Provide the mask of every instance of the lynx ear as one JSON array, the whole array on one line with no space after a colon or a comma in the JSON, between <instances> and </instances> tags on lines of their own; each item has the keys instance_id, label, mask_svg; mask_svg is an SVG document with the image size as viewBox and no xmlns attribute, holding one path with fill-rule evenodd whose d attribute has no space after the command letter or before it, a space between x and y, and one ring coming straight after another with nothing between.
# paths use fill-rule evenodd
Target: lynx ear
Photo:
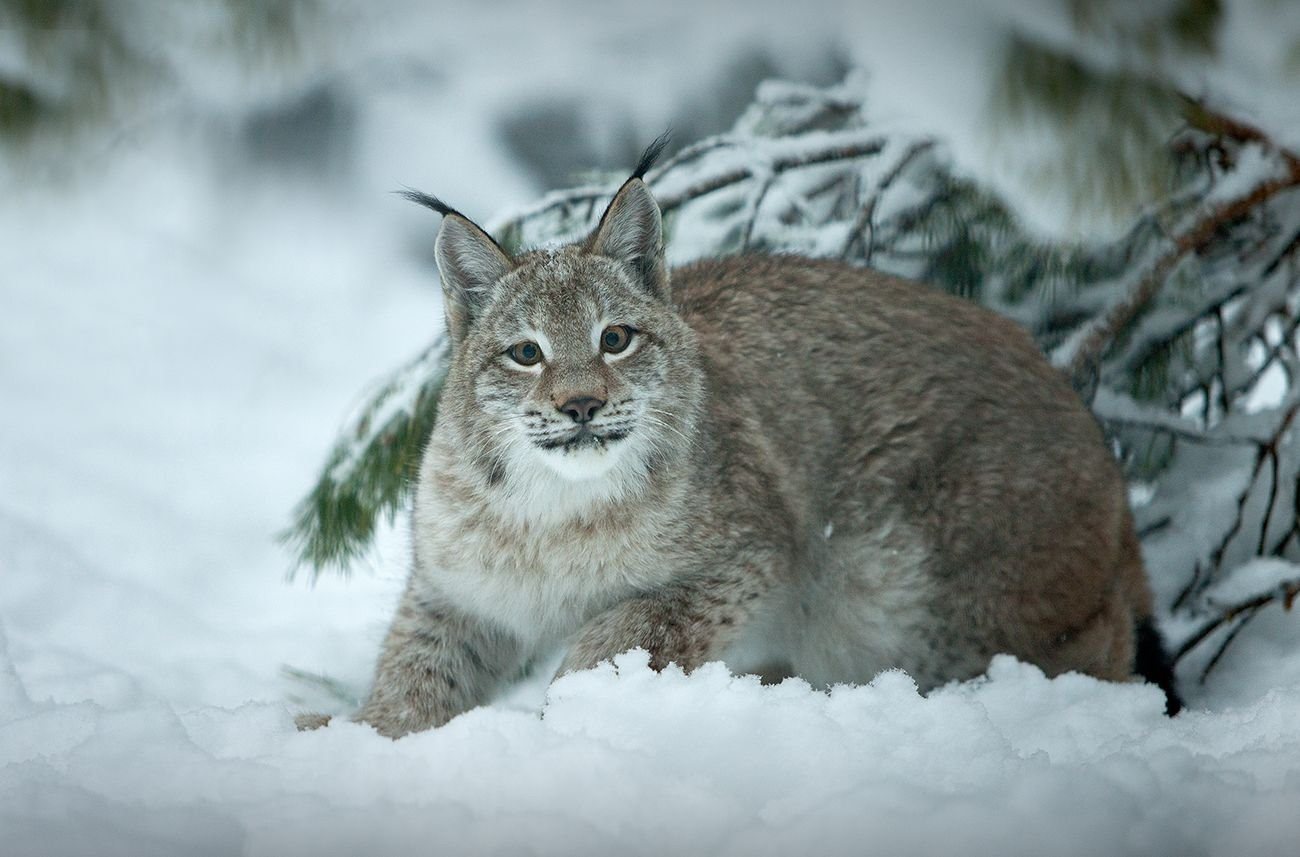
<instances>
[{"instance_id":1,"label":"lynx ear","mask_svg":"<svg viewBox=\"0 0 1300 857\"><path fill-rule=\"evenodd\" d=\"M587 251L615 260L627 266L639 283L650 293L664 300L668 299L668 282L664 256L661 215L658 205L639 176L634 175L620 189L604 213L599 224L587 244Z\"/></svg>"},{"instance_id":2,"label":"lynx ear","mask_svg":"<svg viewBox=\"0 0 1300 857\"><path fill-rule=\"evenodd\" d=\"M482 311L490 297L494 285L513 268L513 264L508 256L485 231L457 212L451 210L445 217L435 243L435 254L444 293L448 326L454 343L464 339L470 325Z\"/></svg>"},{"instance_id":3,"label":"lynx ear","mask_svg":"<svg viewBox=\"0 0 1300 857\"><path fill-rule=\"evenodd\" d=\"M468 218L436 197L410 188L396 192L406 199L435 211L444 216L444 220L435 242L435 258L439 269L446 306L446 318L453 345L462 340L467 333L470 325L483 310L491 296L493 286L514 267L511 257L483 230Z\"/></svg>"}]
</instances>

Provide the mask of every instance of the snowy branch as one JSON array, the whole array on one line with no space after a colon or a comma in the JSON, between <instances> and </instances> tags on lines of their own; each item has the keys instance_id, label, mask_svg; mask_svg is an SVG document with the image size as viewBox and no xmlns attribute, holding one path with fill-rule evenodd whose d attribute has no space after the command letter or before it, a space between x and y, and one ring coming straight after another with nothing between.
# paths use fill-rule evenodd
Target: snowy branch
<instances>
[{"instance_id":1,"label":"snowy branch","mask_svg":"<svg viewBox=\"0 0 1300 857\"><path fill-rule=\"evenodd\" d=\"M1249 619L1265 606L1279 601L1286 610L1290 611L1300 591L1300 578L1293 578L1282 582L1268 591L1219 608L1217 614L1206 620L1177 645L1174 654L1175 662L1182 659L1213 633L1223 627L1240 619Z\"/></svg>"},{"instance_id":2,"label":"snowy branch","mask_svg":"<svg viewBox=\"0 0 1300 857\"><path fill-rule=\"evenodd\" d=\"M872 194L861 208L858 215L849 231L840 254L842 258L848 258L859 243L863 246L862 257L869 262L874 250L875 224L873 218L882 196L897 179L900 174L919 156L934 147L936 141L927 139L918 141L909 146L891 169L878 181Z\"/></svg>"},{"instance_id":3,"label":"snowy branch","mask_svg":"<svg viewBox=\"0 0 1300 857\"><path fill-rule=\"evenodd\" d=\"M774 175L796 169L876 155L884 149L887 140L875 134L864 137L860 130L846 134L814 134L799 147L790 147L789 141L780 140L779 151L761 171ZM754 178L758 169L750 158L743 165L714 172L703 172L682 189L655 193L661 212L667 214L693 200ZM611 197L613 189L604 185L582 187L550 195L535 206L501 221L497 231L517 229L526 221L544 216L558 209L567 210ZM679 153L659 170L652 170L646 178L653 188L675 170L718 150L731 148L761 152L766 141L757 138L726 135L704 141Z\"/></svg>"},{"instance_id":4,"label":"snowy branch","mask_svg":"<svg viewBox=\"0 0 1300 857\"><path fill-rule=\"evenodd\" d=\"M1262 178L1236 197L1202 208L1169 243L1168 249L1154 260L1133 282L1122 298L1102 314L1089 322L1053 355L1053 361L1081 386L1096 372L1102 359L1119 336L1151 302L1186 256L1204 249L1225 226L1249 214L1281 191L1300 185L1300 157L1274 146L1261 131L1238 121L1202 110L1198 115L1203 125L1235 139L1264 144L1281 159L1283 168L1280 173Z\"/></svg>"}]
</instances>

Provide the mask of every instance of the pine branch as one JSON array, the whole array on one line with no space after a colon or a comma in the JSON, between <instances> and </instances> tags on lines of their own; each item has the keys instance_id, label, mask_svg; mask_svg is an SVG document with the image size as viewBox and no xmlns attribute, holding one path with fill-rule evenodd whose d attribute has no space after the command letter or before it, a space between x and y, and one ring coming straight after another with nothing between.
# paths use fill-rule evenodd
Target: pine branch
<instances>
[{"instance_id":1,"label":"pine branch","mask_svg":"<svg viewBox=\"0 0 1300 857\"><path fill-rule=\"evenodd\" d=\"M1292 495L1295 507L1292 511L1291 521L1288 529L1274 544L1269 551L1269 555L1280 558L1284 556L1288 546L1292 540L1300 536L1300 472L1298 472L1293 480Z\"/></svg>"},{"instance_id":2,"label":"pine branch","mask_svg":"<svg viewBox=\"0 0 1300 857\"><path fill-rule=\"evenodd\" d=\"M1128 373L1134 372L1156 352L1167 347L1188 333L1207 316L1219 312L1223 306L1247 293L1250 287L1245 283L1236 281L1220 286L1201 298L1195 306L1184 309L1171 318L1160 318L1155 312L1143 319L1137 330L1133 331L1117 363Z\"/></svg>"},{"instance_id":3,"label":"pine branch","mask_svg":"<svg viewBox=\"0 0 1300 857\"><path fill-rule=\"evenodd\" d=\"M1247 193L1214 206L1199 215L1171 241L1172 246L1152 263L1133 283L1122 298L1101 315L1091 321L1053 355L1053 362L1067 373L1077 386L1085 386L1098 370L1102 359L1117 339L1157 295L1175 269L1187 255L1204 250L1222 229L1250 213L1282 191L1300 185L1300 157L1274 145L1261 130L1203 109L1195 117L1205 126L1238 140L1258 143L1278 154L1285 168L1281 174L1258 183Z\"/></svg>"},{"instance_id":4,"label":"pine branch","mask_svg":"<svg viewBox=\"0 0 1300 857\"><path fill-rule=\"evenodd\" d=\"M768 169L774 175L790 170L875 155L882 151L886 141L878 136L861 142L837 145L773 159ZM666 214L692 200L753 178L757 174L754 168L746 166L725 172L698 182L677 193L665 194L658 197L661 211Z\"/></svg>"},{"instance_id":5,"label":"pine branch","mask_svg":"<svg viewBox=\"0 0 1300 857\"><path fill-rule=\"evenodd\" d=\"M887 140L875 134L863 140L861 132L817 136L839 138L833 143L775 156L763 171L776 175L790 170L876 155L884 149ZM560 192L548 196L538 204L501 222L496 230L519 229L524 222L542 217L557 209L570 209L575 206L592 203L612 196L612 188L602 185L591 185ZM756 169L748 165L709 175L680 191L655 194L661 211L665 215L696 199L755 177ZM653 185L662 181L674 168L722 148L748 148L764 142L753 138L730 135L708 139L682 152L659 170L652 170L647 176L647 183Z\"/></svg>"},{"instance_id":6,"label":"pine branch","mask_svg":"<svg viewBox=\"0 0 1300 857\"><path fill-rule=\"evenodd\" d=\"M1183 95L1183 116L1188 126L1214 137L1231 139L1243 143L1258 143L1270 148L1276 149L1275 144L1262 130L1244 121L1229 116L1208 106L1204 100ZM1283 154L1291 160L1296 160L1296 155Z\"/></svg>"},{"instance_id":7,"label":"pine branch","mask_svg":"<svg viewBox=\"0 0 1300 857\"><path fill-rule=\"evenodd\" d=\"M645 178L647 184L653 184L660 176L678 169L708 154L723 148L741 146L747 139L739 135L726 133L712 136L686 146L657 166L648 171Z\"/></svg>"},{"instance_id":8,"label":"pine branch","mask_svg":"<svg viewBox=\"0 0 1300 857\"><path fill-rule=\"evenodd\" d=\"M308 567L314 580L327 567L343 571L372 541L377 523L385 518L391 521L409 497L412 478L417 467L421 450L433 426L446 369L446 343L439 340L399 371L368 401L336 442L315 485L294 510L292 523L278 538L292 550L296 568Z\"/></svg>"},{"instance_id":9,"label":"pine branch","mask_svg":"<svg viewBox=\"0 0 1300 857\"><path fill-rule=\"evenodd\" d=\"M281 673L287 679L313 691L318 695L323 695L342 707L355 708L362 702L355 690L336 678L322 674L311 672L286 664L281 666ZM288 696L291 702L302 704L308 702L300 694L292 693Z\"/></svg>"}]
</instances>

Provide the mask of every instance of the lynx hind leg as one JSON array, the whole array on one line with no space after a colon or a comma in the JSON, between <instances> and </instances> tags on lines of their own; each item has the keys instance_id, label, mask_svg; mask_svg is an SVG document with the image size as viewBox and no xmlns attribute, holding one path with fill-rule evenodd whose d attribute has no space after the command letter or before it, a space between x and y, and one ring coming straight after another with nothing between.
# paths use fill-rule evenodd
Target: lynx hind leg
<instances>
[{"instance_id":1,"label":"lynx hind leg","mask_svg":"<svg viewBox=\"0 0 1300 857\"><path fill-rule=\"evenodd\" d=\"M1137 676L1158 687L1164 692L1166 701L1165 710L1166 714L1171 717L1183 710L1184 704L1177 690L1173 662L1167 651L1162 637L1151 618L1147 617L1139 620L1136 631L1136 648L1134 670Z\"/></svg>"},{"instance_id":2,"label":"lynx hind leg","mask_svg":"<svg viewBox=\"0 0 1300 857\"><path fill-rule=\"evenodd\" d=\"M1166 698L1165 712L1171 717L1182 709L1183 704L1177 692L1172 662L1165 649L1163 641L1150 616L1134 616L1126 600L1116 594L1107 600L1106 607L1082 628L1060 635L1051 655L1041 665L1049 675L1072 670L1081 671L1100 678L1118 682L1144 680L1161 688Z\"/></svg>"},{"instance_id":3,"label":"lynx hind leg","mask_svg":"<svg viewBox=\"0 0 1300 857\"><path fill-rule=\"evenodd\" d=\"M1069 671L1078 671L1103 679L1119 682L1128 680L1132 677L1135 651L1135 623L1131 609L1123 593L1116 587L1105 593L1099 607L1081 622L1057 633L1043 654L1033 659L1050 676Z\"/></svg>"},{"instance_id":4,"label":"lynx hind leg","mask_svg":"<svg viewBox=\"0 0 1300 857\"><path fill-rule=\"evenodd\" d=\"M1184 707L1176 689L1172 662L1152 618L1152 598L1141 557L1139 544L1130 521L1126 519L1115 580L1104 598L1101 608L1078 626L1058 635L1042 665L1049 674L1075 670L1117 682L1141 679L1158 686L1165 693L1167 714L1172 716Z\"/></svg>"},{"instance_id":5,"label":"lynx hind leg","mask_svg":"<svg viewBox=\"0 0 1300 857\"><path fill-rule=\"evenodd\" d=\"M1122 584L1126 586L1135 622L1134 631L1134 656L1130 673L1158 687L1166 694L1166 715L1175 716L1184 706L1177 690L1174 664L1153 618L1153 599L1141 552L1140 543L1130 517L1126 518L1121 552L1120 569Z\"/></svg>"}]
</instances>

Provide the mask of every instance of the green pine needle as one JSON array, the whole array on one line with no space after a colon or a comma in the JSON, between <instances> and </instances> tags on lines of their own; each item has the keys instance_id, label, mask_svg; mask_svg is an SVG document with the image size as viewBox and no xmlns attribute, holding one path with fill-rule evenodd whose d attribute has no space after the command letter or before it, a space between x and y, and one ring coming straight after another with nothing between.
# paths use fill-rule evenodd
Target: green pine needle
<instances>
[{"instance_id":1,"label":"green pine needle","mask_svg":"<svg viewBox=\"0 0 1300 857\"><path fill-rule=\"evenodd\" d=\"M308 567L314 580L326 568L346 573L349 564L367 549L381 520L391 522L409 499L423 446L433 427L446 370L446 351L443 343L436 343L387 383L365 408L332 449L317 483L295 509L292 525L279 537L294 553L297 568ZM394 401L413 391L413 399L393 408Z\"/></svg>"}]
</instances>

